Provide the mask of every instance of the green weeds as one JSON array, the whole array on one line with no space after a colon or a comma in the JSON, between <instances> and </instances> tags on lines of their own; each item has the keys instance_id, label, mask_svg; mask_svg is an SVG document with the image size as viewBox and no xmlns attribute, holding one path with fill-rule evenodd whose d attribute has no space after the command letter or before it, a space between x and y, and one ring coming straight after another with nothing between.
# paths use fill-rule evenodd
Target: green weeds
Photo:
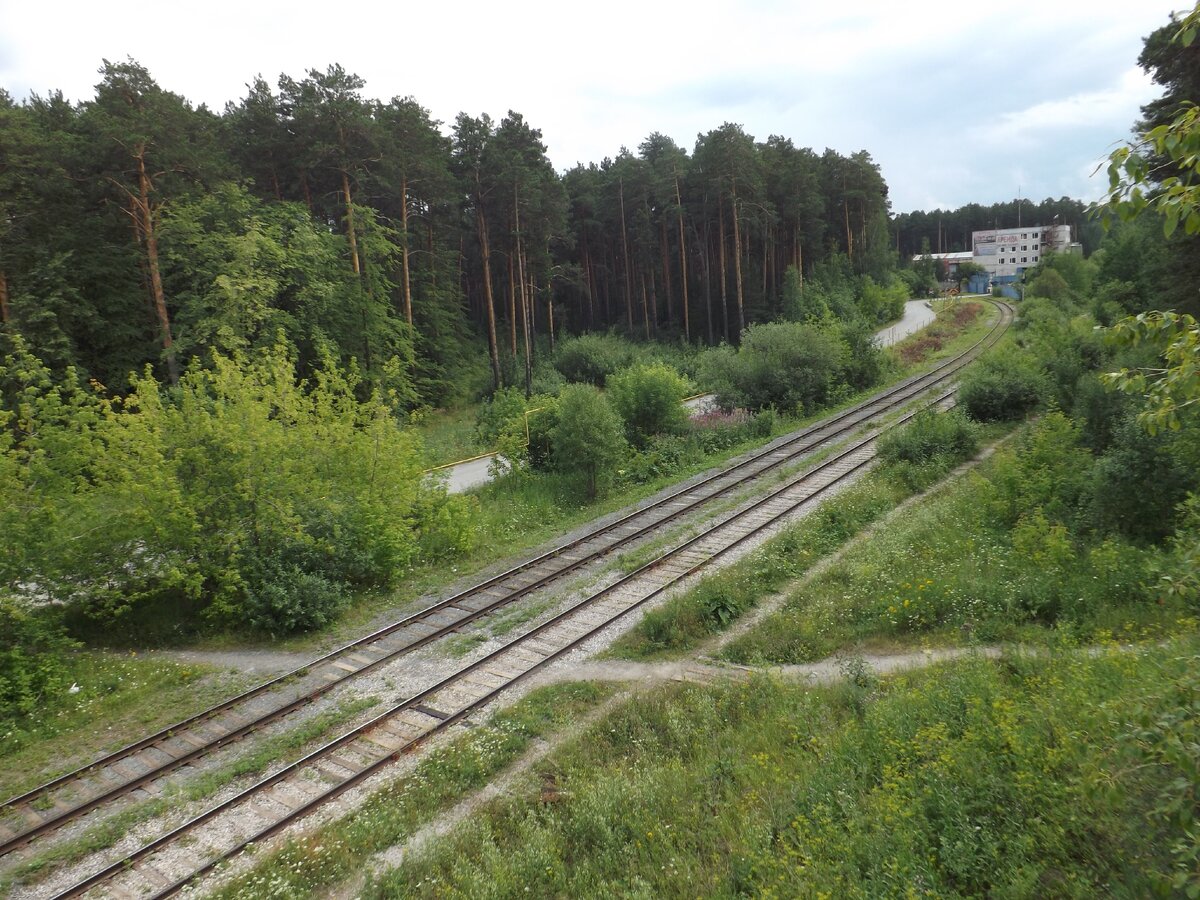
<instances>
[{"instance_id":1,"label":"green weeds","mask_svg":"<svg viewBox=\"0 0 1200 900\"><path fill-rule=\"evenodd\" d=\"M548 803L532 782L478 812L449 836L370 886L365 897L649 896L893 896L914 886L938 896L1096 896L1118 885L1130 895L1145 896L1168 889L1174 877L1195 886L1188 837L1170 811L1174 780L1195 769L1195 744L1179 753L1159 752L1189 731L1163 714L1198 687L1195 638L1173 644L1090 654L1067 651L1049 658L1010 656L997 663L971 659L890 679L847 671L843 684L815 690L763 678L740 684L671 687L623 705L547 760L540 778L552 775L559 800ZM1151 730L1130 724L1134 712Z\"/></svg>"},{"instance_id":2,"label":"green weeds","mask_svg":"<svg viewBox=\"0 0 1200 900\"><path fill-rule=\"evenodd\" d=\"M910 645L914 643L1017 640L1045 642L1048 628L1086 638L1102 631L1138 635L1148 630L1170 632L1192 620L1186 603L1157 589L1154 574L1170 561L1171 551L1071 524L1086 496L1090 457L1071 443L1073 433L1061 415L1049 415L1016 446L1000 452L980 470L905 515L889 529L790 596L782 609L725 648L724 657L737 662L808 662L855 644Z\"/></svg>"},{"instance_id":3,"label":"green weeds","mask_svg":"<svg viewBox=\"0 0 1200 900\"><path fill-rule=\"evenodd\" d=\"M611 690L609 686L577 683L551 686L534 691L511 708L498 712L487 724L475 728L445 748L434 752L411 773L375 793L360 809L338 821L292 841L260 862L251 872L215 894L220 898L304 898L319 893L320 889L353 876L371 855L403 841L440 811L447 809L469 792L485 784L522 753L533 739L565 725L607 697Z\"/></svg>"}]
</instances>

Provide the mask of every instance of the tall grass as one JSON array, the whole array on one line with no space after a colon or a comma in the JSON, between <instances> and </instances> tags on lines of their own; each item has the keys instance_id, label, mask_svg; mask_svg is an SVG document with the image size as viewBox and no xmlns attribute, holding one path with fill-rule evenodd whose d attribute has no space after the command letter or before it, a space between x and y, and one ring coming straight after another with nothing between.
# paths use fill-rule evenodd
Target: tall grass
<instances>
[{"instance_id":1,"label":"tall grass","mask_svg":"<svg viewBox=\"0 0 1200 900\"><path fill-rule=\"evenodd\" d=\"M1021 518L1015 526L1005 520L1005 489L1014 482L1028 486L1039 484L1035 473L1022 474L1013 468L1032 465L1030 453L1017 448L1003 452L956 485L906 515L788 599L783 608L724 649L728 659L741 662L807 662L856 644L881 645L963 641L1040 640L1038 629L1048 626L1087 637L1101 630L1135 630L1156 625L1171 630L1178 618L1189 614L1182 601L1159 595L1153 575L1170 550L1133 543L1116 536L1074 534L1040 512ZM1066 445L1044 449L1051 454L1074 460L1079 452Z\"/></svg>"},{"instance_id":2,"label":"tall grass","mask_svg":"<svg viewBox=\"0 0 1200 900\"><path fill-rule=\"evenodd\" d=\"M621 707L543 765L557 785L559 802L547 803L531 783L482 810L445 840L385 876L364 893L368 897L640 897L753 896L777 897L982 896L1145 896L1169 890L1174 877L1195 885L1186 830L1168 814L1174 779L1185 776L1197 753L1167 759L1154 743L1187 733L1168 721L1146 738L1137 723L1171 715L1180 694L1200 687L1195 638L1166 647L1042 658L1011 657L998 664L973 659L887 680L859 670L833 688L813 690L764 678L741 684L665 689Z\"/></svg>"}]
</instances>

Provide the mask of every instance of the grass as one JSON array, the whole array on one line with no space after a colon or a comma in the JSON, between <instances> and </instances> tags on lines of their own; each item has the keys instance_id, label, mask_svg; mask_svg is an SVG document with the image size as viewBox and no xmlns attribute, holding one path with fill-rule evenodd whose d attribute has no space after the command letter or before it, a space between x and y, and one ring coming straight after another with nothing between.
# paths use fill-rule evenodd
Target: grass
<instances>
[{"instance_id":1,"label":"grass","mask_svg":"<svg viewBox=\"0 0 1200 900\"><path fill-rule=\"evenodd\" d=\"M644 615L635 627L616 642L608 653L612 657L642 660L678 657L712 636L723 631L756 606L766 596L805 572L811 565L903 499L904 494L899 485L876 471L797 524L788 528L728 568L704 577L697 585Z\"/></svg>"},{"instance_id":2,"label":"grass","mask_svg":"<svg viewBox=\"0 0 1200 900\"><path fill-rule=\"evenodd\" d=\"M11 881L45 878L66 863L112 846L135 826L164 814L177 804L197 802L211 797L237 779L262 774L274 763L292 761L314 742L326 736L365 710L376 706L380 701L374 698L360 698L318 715L287 731L257 742L251 752L217 768L202 773L185 784L166 788L162 796L128 806L77 836L36 853L5 874L0 881L0 889L6 888Z\"/></svg>"},{"instance_id":3,"label":"grass","mask_svg":"<svg viewBox=\"0 0 1200 900\"><path fill-rule=\"evenodd\" d=\"M243 674L164 660L95 650L72 653L68 659L70 670L67 677L80 689L74 694L43 698L38 715L7 726L0 744L0 796L11 797L154 731L199 712L249 685L252 680Z\"/></svg>"},{"instance_id":4,"label":"grass","mask_svg":"<svg viewBox=\"0 0 1200 900\"><path fill-rule=\"evenodd\" d=\"M1056 896L1073 897L1166 895L1177 872L1188 878L1190 839L1169 813L1176 780L1198 759L1194 746L1176 758L1163 750L1190 727L1175 714L1180 700L1200 690L1199 641L1192 637L1169 644L1083 653L1067 650L1041 658L1014 655L995 663L975 658L883 680L856 666L836 686L814 689L762 677L743 683L667 687L619 707L547 760L540 775L552 774L562 801L542 803L533 778L483 809L445 838L368 885L362 897L704 897Z\"/></svg>"},{"instance_id":5,"label":"grass","mask_svg":"<svg viewBox=\"0 0 1200 900\"><path fill-rule=\"evenodd\" d=\"M936 482L962 460L958 458L942 457L925 466L893 465L874 469L799 522L786 528L734 565L705 577L694 587L647 613L636 626L615 643L609 654L621 658L645 660L677 657L728 628L770 594L807 572L816 563L911 496ZM993 426L986 430L986 440L997 440L1005 430L1003 426Z\"/></svg>"},{"instance_id":6,"label":"grass","mask_svg":"<svg viewBox=\"0 0 1200 900\"><path fill-rule=\"evenodd\" d=\"M533 740L566 726L610 695L612 686L576 683L549 686L534 691L508 709L496 713L487 724L475 728L446 747L434 751L409 774L376 792L361 808L343 818L290 842L258 863L252 871L216 892L217 898L298 898L322 894L324 888L353 876L373 854L402 842L435 816L493 778L528 748Z\"/></svg>"},{"instance_id":7,"label":"grass","mask_svg":"<svg viewBox=\"0 0 1200 900\"><path fill-rule=\"evenodd\" d=\"M1073 536L1035 516L1014 527L997 518L998 490L1030 454L1016 447L1002 451L969 476L898 519L887 532L847 554L838 564L789 596L782 609L724 648L724 658L741 663L796 663L814 661L846 648L905 647L973 641L1047 642L1050 633L1068 631L1083 640L1100 633L1171 632L1191 621L1181 601L1159 597L1153 586L1155 569L1165 550L1130 543L1118 537Z\"/></svg>"},{"instance_id":8,"label":"grass","mask_svg":"<svg viewBox=\"0 0 1200 900\"><path fill-rule=\"evenodd\" d=\"M448 638L441 646L442 652L452 658L462 658L490 639L504 636L521 626L526 624L540 616L555 603L551 599L519 604L480 620L477 624L476 629L464 634L458 634Z\"/></svg>"},{"instance_id":9,"label":"grass","mask_svg":"<svg viewBox=\"0 0 1200 900\"><path fill-rule=\"evenodd\" d=\"M446 410L425 410L413 414L414 426L421 437L425 451L426 466L433 467L443 465L479 455L494 449L480 445L476 433L476 416L481 404L471 404Z\"/></svg>"},{"instance_id":10,"label":"grass","mask_svg":"<svg viewBox=\"0 0 1200 900\"><path fill-rule=\"evenodd\" d=\"M938 311L934 323L892 346L892 353L902 366L910 367L926 362L940 360L960 351L962 336L986 332L986 326L981 330L976 324L987 326L995 317L984 314L987 309L995 309L979 301L968 301L944 306Z\"/></svg>"}]
</instances>

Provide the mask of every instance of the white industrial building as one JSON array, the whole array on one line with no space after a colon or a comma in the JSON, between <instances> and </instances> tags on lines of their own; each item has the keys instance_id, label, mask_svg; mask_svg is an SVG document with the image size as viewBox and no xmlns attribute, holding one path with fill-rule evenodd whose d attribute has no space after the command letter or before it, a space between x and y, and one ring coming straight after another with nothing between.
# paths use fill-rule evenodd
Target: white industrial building
<instances>
[{"instance_id":1,"label":"white industrial building","mask_svg":"<svg viewBox=\"0 0 1200 900\"><path fill-rule=\"evenodd\" d=\"M993 280L998 279L1008 280L1021 274L1023 270L1037 264L1044 253L1049 251L1066 252L1072 250L1070 228L1067 224L1046 226L1033 226L977 231L972 232L972 261L984 267Z\"/></svg>"},{"instance_id":2,"label":"white industrial building","mask_svg":"<svg viewBox=\"0 0 1200 900\"><path fill-rule=\"evenodd\" d=\"M977 231L972 232L972 251L928 254L934 259L941 260L945 266L947 278L954 279L959 264L970 261L982 266L987 272L989 281L993 283L1005 283L1014 281L1027 269L1037 264L1045 252L1074 252L1081 249L1080 245L1071 243L1070 226L1057 224L1048 226L1039 225ZM914 262L924 257L915 255Z\"/></svg>"}]
</instances>

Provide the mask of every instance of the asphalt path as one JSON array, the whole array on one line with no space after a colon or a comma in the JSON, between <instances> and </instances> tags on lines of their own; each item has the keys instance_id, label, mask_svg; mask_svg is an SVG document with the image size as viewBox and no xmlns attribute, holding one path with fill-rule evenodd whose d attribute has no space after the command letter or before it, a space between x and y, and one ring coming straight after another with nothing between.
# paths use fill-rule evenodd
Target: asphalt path
<instances>
[{"instance_id":1,"label":"asphalt path","mask_svg":"<svg viewBox=\"0 0 1200 900\"><path fill-rule=\"evenodd\" d=\"M935 318L935 313L930 307L928 301L920 300L911 300L906 302L904 314L900 320L877 332L875 336L875 341L878 346L885 347L896 343L913 333L922 329L932 323Z\"/></svg>"}]
</instances>

